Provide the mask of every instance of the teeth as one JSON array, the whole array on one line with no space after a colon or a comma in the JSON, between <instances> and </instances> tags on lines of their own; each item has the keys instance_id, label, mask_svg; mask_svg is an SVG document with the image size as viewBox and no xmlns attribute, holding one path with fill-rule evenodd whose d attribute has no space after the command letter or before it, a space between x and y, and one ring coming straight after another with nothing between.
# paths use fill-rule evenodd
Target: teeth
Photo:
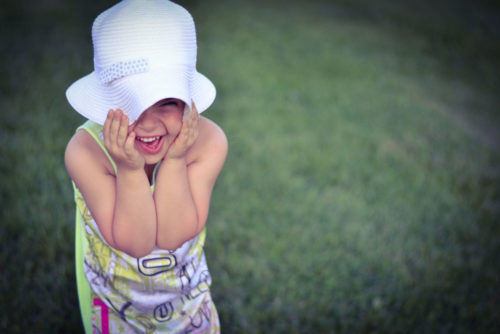
<instances>
[{"instance_id":1,"label":"teeth","mask_svg":"<svg viewBox=\"0 0 500 334\"><path fill-rule=\"evenodd\" d=\"M137 139L141 141L146 143L150 143L161 138L161 136L158 136L154 137L138 137Z\"/></svg>"}]
</instances>

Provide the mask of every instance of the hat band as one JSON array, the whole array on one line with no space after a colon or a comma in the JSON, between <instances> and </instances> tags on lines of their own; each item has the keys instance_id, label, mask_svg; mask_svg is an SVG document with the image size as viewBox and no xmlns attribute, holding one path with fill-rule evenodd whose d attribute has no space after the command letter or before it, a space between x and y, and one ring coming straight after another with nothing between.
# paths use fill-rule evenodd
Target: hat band
<instances>
[{"instance_id":1,"label":"hat band","mask_svg":"<svg viewBox=\"0 0 500 334\"><path fill-rule=\"evenodd\" d=\"M136 60L121 61L114 63L107 67L101 69L96 66L96 67L101 83L105 85L108 85L115 80L129 75L147 72L149 69L149 63L147 59L134 59Z\"/></svg>"}]
</instances>

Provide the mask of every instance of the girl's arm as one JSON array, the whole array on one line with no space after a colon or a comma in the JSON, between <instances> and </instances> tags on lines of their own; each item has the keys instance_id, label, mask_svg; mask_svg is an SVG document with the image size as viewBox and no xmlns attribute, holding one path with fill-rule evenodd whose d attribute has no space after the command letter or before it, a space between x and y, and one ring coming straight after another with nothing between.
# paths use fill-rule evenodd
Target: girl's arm
<instances>
[{"instance_id":1,"label":"girl's arm","mask_svg":"<svg viewBox=\"0 0 500 334\"><path fill-rule=\"evenodd\" d=\"M117 167L115 190L114 213L111 229L113 239L117 248L135 257L140 257L151 253L156 243L157 225L155 207L148 179L144 170L145 160L135 148L135 132L128 133L129 118L119 109L115 111L110 111L103 128L104 143L109 153L115 162Z\"/></svg>"},{"instance_id":2,"label":"girl's arm","mask_svg":"<svg viewBox=\"0 0 500 334\"><path fill-rule=\"evenodd\" d=\"M71 140L66 150L65 161L68 172L84 197L89 209L97 223L100 231L107 243L113 247L135 257L139 257L149 254L152 250L156 241L156 215L154 203L145 171L143 158L133 153L134 134L126 135L128 120L121 112L110 113L103 129L106 148L117 164L117 172L115 176L106 168L107 158L89 134L83 131L78 132Z\"/></svg>"},{"instance_id":3,"label":"girl's arm","mask_svg":"<svg viewBox=\"0 0 500 334\"><path fill-rule=\"evenodd\" d=\"M198 112L191 112L190 118L184 122L179 136L169 149L158 171L154 197L158 221L157 242L158 247L165 249L175 249L198 234L205 225L208 216L211 193L217 177L221 170L227 154L227 140L222 130L210 121L203 119L199 126L202 143L199 142L193 145L198 138ZM188 165L185 154L192 145L196 153L196 159Z\"/></svg>"}]
</instances>

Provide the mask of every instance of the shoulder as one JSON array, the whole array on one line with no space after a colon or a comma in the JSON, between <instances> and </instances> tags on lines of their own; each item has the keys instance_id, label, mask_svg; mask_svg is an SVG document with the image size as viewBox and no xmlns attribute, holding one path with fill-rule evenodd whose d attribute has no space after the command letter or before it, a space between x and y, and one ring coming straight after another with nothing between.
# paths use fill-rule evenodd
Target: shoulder
<instances>
[{"instance_id":1,"label":"shoulder","mask_svg":"<svg viewBox=\"0 0 500 334\"><path fill-rule=\"evenodd\" d=\"M199 123L199 136L193 148L197 160L200 159L204 160L206 159L225 160L228 149L228 141L225 133L216 123L206 118L200 116Z\"/></svg>"},{"instance_id":2,"label":"shoulder","mask_svg":"<svg viewBox=\"0 0 500 334\"><path fill-rule=\"evenodd\" d=\"M228 140L223 130L214 122L203 117L199 118L199 134L195 143L188 154L187 160L191 177L197 182L207 185L207 190L212 188L225 162L228 150Z\"/></svg>"},{"instance_id":3,"label":"shoulder","mask_svg":"<svg viewBox=\"0 0 500 334\"><path fill-rule=\"evenodd\" d=\"M202 137L209 140L212 140L219 143L220 144L225 144L227 147L227 138L223 130L214 122L204 117L200 117L200 132L201 136L207 136L206 137Z\"/></svg>"},{"instance_id":4,"label":"shoulder","mask_svg":"<svg viewBox=\"0 0 500 334\"><path fill-rule=\"evenodd\" d=\"M86 130L78 130L73 136L68 143L65 151L64 158L66 168L71 178L75 181L80 174L87 172L101 172L105 174L109 174L114 173L111 164L97 142L92 137Z\"/></svg>"}]
</instances>

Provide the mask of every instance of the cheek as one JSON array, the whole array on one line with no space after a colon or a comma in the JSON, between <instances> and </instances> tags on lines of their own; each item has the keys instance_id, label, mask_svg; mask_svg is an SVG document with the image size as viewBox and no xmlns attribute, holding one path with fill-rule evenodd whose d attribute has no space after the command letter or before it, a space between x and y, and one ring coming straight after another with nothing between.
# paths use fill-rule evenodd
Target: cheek
<instances>
[{"instance_id":1,"label":"cheek","mask_svg":"<svg viewBox=\"0 0 500 334\"><path fill-rule=\"evenodd\" d=\"M182 126L182 121L180 121L170 125L168 130L171 135L176 136L180 133Z\"/></svg>"},{"instance_id":2,"label":"cheek","mask_svg":"<svg viewBox=\"0 0 500 334\"><path fill-rule=\"evenodd\" d=\"M166 121L167 126L169 133L173 135L176 135L181 131L182 125L183 112L179 112L175 111L177 112L172 112L168 114Z\"/></svg>"}]
</instances>

